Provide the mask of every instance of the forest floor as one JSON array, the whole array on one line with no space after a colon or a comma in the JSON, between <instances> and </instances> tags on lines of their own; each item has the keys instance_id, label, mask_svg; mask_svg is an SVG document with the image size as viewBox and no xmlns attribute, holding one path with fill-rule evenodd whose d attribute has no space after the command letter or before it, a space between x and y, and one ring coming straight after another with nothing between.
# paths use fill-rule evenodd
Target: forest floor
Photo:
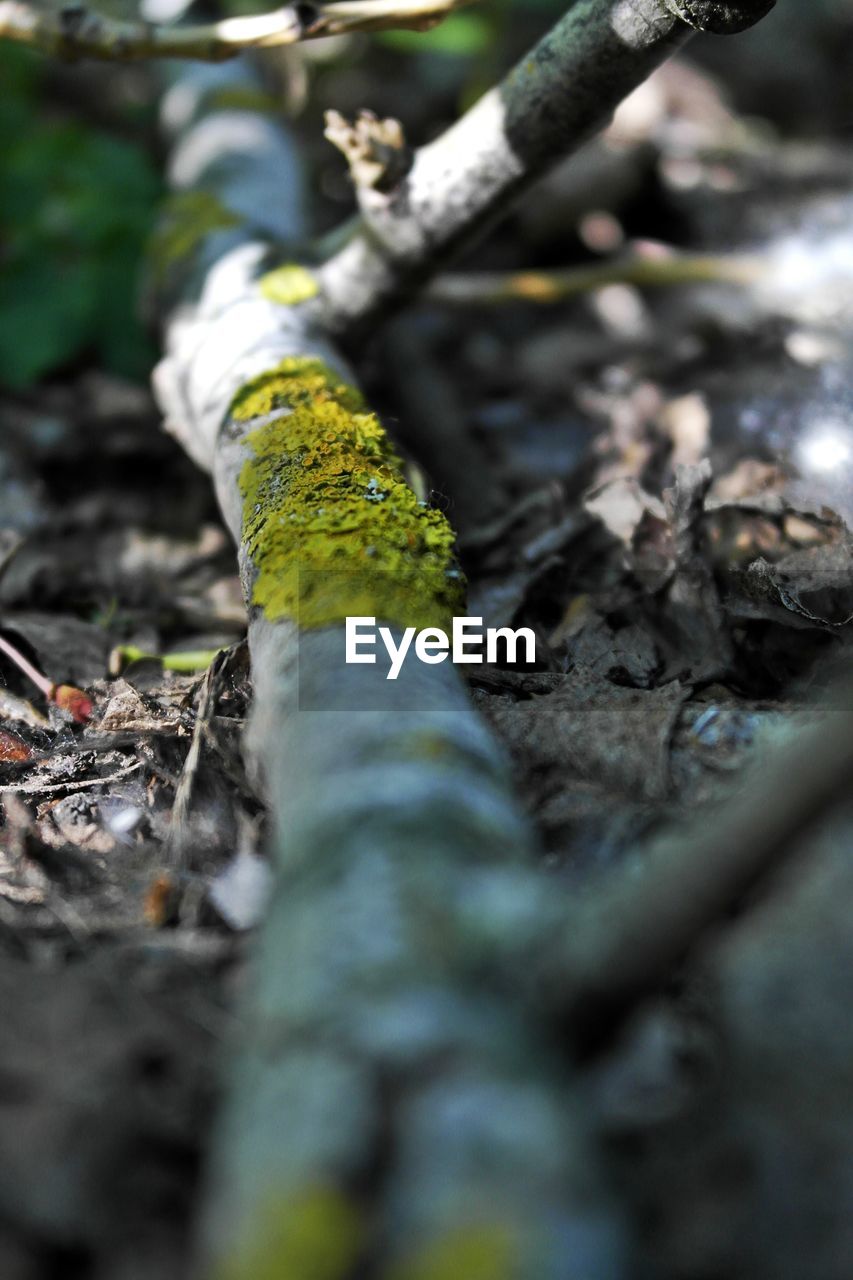
<instances>
[{"instance_id":1,"label":"forest floor","mask_svg":"<svg viewBox=\"0 0 853 1280\"><path fill-rule=\"evenodd\" d=\"M472 615L537 631L537 661L528 668L472 668L471 695L511 756L517 789L540 834L543 866L558 892L580 894L664 824L701 813L710 824L751 758L815 719L848 642L853 604L853 387L850 253L853 149L824 119L819 142L791 137L783 103L772 123L753 119L756 69L745 52L733 80L747 115L730 106L712 71L678 60L635 95L604 138L550 178L465 268L547 270L620 252L749 250L771 264L765 289L713 283L646 292L618 283L565 303L459 308L417 304L376 338L358 373L423 485L457 525ZM164 433L147 389L85 366L33 389L0 395L0 603L3 633L51 678L89 691L94 713L85 726L46 706L16 668L0 656L0 1275L5 1280L168 1280L185 1276L191 1224L224 1052L238 1028L245 955L267 891L263 806L244 770L239 742L251 692L234 552L218 518L209 484ZM851 818L842 796L778 876L736 905L674 976L584 1068L588 1108L637 1237L637 1275L663 1280L847 1280L853 1255L853 1048L849 1004L853 972ZM332 224L349 197L339 164L309 112L300 124L312 143L320 218ZM441 83L415 108L399 71L368 97L377 111L405 114L417 136L454 100ZM344 112L365 104L365 67L325 73L324 95ZM198 673L165 671L160 654L220 653Z\"/></svg>"}]
</instances>

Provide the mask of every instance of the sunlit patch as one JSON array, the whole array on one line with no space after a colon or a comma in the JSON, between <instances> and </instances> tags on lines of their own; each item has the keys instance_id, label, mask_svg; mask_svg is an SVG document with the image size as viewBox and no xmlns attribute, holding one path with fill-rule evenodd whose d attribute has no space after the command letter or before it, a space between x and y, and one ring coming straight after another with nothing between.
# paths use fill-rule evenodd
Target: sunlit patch
<instances>
[{"instance_id":1,"label":"sunlit patch","mask_svg":"<svg viewBox=\"0 0 853 1280\"><path fill-rule=\"evenodd\" d=\"M787 238L777 243L772 252L779 287L795 292L813 287L823 281L836 279L840 276L848 280L853 279L853 245L848 234L828 236L820 242L807 238Z\"/></svg>"},{"instance_id":2,"label":"sunlit patch","mask_svg":"<svg viewBox=\"0 0 853 1280\"><path fill-rule=\"evenodd\" d=\"M762 280L762 291L770 305L802 320L838 322L850 313L853 279L853 241L847 231L832 231L816 222L812 229L801 234L785 237L770 245L767 252L767 267Z\"/></svg>"},{"instance_id":3,"label":"sunlit patch","mask_svg":"<svg viewBox=\"0 0 853 1280\"><path fill-rule=\"evenodd\" d=\"M844 360L845 350L843 343L834 336L811 330L794 330L785 339L785 350L791 359L806 368L819 368L826 362Z\"/></svg>"},{"instance_id":4,"label":"sunlit patch","mask_svg":"<svg viewBox=\"0 0 853 1280\"><path fill-rule=\"evenodd\" d=\"M797 446L797 460L802 470L807 473L828 475L849 464L853 456L853 433L849 424L831 421L823 421L808 430Z\"/></svg>"},{"instance_id":5,"label":"sunlit patch","mask_svg":"<svg viewBox=\"0 0 853 1280\"><path fill-rule=\"evenodd\" d=\"M675 16L656 2L652 4L645 0L618 0L611 12L610 23L613 30L622 42L632 49L642 49L655 43L665 35L675 24Z\"/></svg>"}]
</instances>

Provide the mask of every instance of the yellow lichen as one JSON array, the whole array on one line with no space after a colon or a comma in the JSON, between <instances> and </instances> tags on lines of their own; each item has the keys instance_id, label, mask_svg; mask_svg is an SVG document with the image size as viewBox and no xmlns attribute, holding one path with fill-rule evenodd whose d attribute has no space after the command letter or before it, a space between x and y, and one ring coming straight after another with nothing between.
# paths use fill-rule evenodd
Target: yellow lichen
<instances>
[{"instance_id":1,"label":"yellow lichen","mask_svg":"<svg viewBox=\"0 0 853 1280\"><path fill-rule=\"evenodd\" d=\"M261 292L268 300L285 305L296 305L317 295L319 286L316 277L306 268L298 264L288 263L273 270L261 277L259 283Z\"/></svg>"},{"instance_id":2,"label":"yellow lichen","mask_svg":"<svg viewBox=\"0 0 853 1280\"><path fill-rule=\"evenodd\" d=\"M171 269L188 260L208 235L216 231L231 229L240 225L241 219L208 191L188 191L174 194L164 201L160 221L149 243L148 255L158 279L163 279Z\"/></svg>"},{"instance_id":3,"label":"yellow lichen","mask_svg":"<svg viewBox=\"0 0 853 1280\"><path fill-rule=\"evenodd\" d=\"M215 1280L342 1280L351 1275L363 1244L364 1230L358 1211L343 1194L332 1188L316 1187L297 1197L271 1198L253 1226L250 1242L244 1250L220 1266L215 1273Z\"/></svg>"},{"instance_id":4,"label":"yellow lichen","mask_svg":"<svg viewBox=\"0 0 853 1280\"><path fill-rule=\"evenodd\" d=\"M560 295L559 284L545 274L530 271L516 274L512 276L508 292L510 296L518 297L540 302L552 301L558 299Z\"/></svg>"},{"instance_id":5,"label":"yellow lichen","mask_svg":"<svg viewBox=\"0 0 853 1280\"><path fill-rule=\"evenodd\" d=\"M239 477L243 503L243 541L255 570L252 602L271 619L293 617L304 627L331 625L351 616L368 616L403 626L446 626L463 604L463 584L453 556L454 534L443 514L420 502L404 480L401 464L376 416L368 410L360 393L317 358L291 358L243 387L230 408L237 422L260 422L245 438L249 453Z\"/></svg>"},{"instance_id":6,"label":"yellow lichen","mask_svg":"<svg viewBox=\"0 0 853 1280\"><path fill-rule=\"evenodd\" d=\"M387 1280L461 1280L513 1280L517 1275L517 1251L513 1234L505 1224L496 1222L489 1225L461 1227L430 1243L390 1268Z\"/></svg>"}]
</instances>

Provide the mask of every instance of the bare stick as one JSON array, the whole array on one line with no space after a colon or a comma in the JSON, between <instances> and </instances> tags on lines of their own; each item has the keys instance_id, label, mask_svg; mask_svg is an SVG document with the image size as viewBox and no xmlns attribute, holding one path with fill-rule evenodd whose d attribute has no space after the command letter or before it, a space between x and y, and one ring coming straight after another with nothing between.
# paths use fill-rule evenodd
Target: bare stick
<instances>
[{"instance_id":1,"label":"bare stick","mask_svg":"<svg viewBox=\"0 0 853 1280\"><path fill-rule=\"evenodd\" d=\"M562 270L531 270L506 273L450 273L440 276L427 287L425 294L427 300L454 307L489 306L519 301L544 305L554 304L614 284L626 284L642 289L674 288L709 283L748 285L760 281L768 267L757 257L722 255L691 255L669 254L661 257L633 257Z\"/></svg>"},{"instance_id":2,"label":"bare stick","mask_svg":"<svg viewBox=\"0 0 853 1280\"><path fill-rule=\"evenodd\" d=\"M156 385L169 425L194 458L213 473L220 505L237 542L250 616L255 705L249 753L274 805L278 887L259 942L251 1000L217 1149L203 1227L203 1250L217 1277L356 1272L565 1276L567 1238L578 1275L618 1276L622 1238L585 1133L574 1076L517 1002L523 979L506 959L528 953L542 925L543 882L530 862L530 836L509 798L503 763L450 667L413 664L397 682L377 666L347 666L342 646L344 618L364 612L400 625L460 612L447 524L410 494L390 443L359 393L328 329L349 330L438 268L444 257L605 116L615 102L688 35L691 28L658 0L582 0L516 75L415 163L416 227L436 230L380 264L391 273L387 289L366 260L366 294L353 261L347 285L295 262L268 272L269 242L298 237L298 162L271 120L247 110L216 110L212 78L182 79L163 104L174 142L168 173L177 197L159 250L166 346ZM374 138L397 151L393 129ZM422 183L428 171L437 180L432 200ZM364 129L352 149L363 157ZM484 190L469 200L474 178Z\"/></svg>"},{"instance_id":3,"label":"bare stick","mask_svg":"<svg viewBox=\"0 0 853 1280\"><path fill-rule=\"evenodd\" d=\"M129 61L164 57L216 62L232 58L243 50L278 47L329 36L405 28L425 31L457 10L478 0L331 0L327 3L291 3L269 13L231 18L205 25L164 26L112 18L82 4L67 5L55 10L32 5L21 0L0 0L0 37L32 47L52 56L118 61Z\"/></svg>"}]
</instances>

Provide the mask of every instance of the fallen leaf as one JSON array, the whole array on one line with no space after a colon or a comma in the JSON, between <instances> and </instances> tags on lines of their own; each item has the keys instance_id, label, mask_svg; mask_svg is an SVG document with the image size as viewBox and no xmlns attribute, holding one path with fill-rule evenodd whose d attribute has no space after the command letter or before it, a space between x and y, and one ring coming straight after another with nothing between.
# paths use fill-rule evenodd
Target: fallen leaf
<instances>
[{"instance_id":1,"label":"fallen leaf","mask_svg":"<svg viewBox=\"0 0 853 1280\"><path fill-rule=\"evenodd\" d=\"M0 761L23 761L31 758L33 754L31 747L17 734L9 730L0 729Z\"/></svg>"}]
</instances>

